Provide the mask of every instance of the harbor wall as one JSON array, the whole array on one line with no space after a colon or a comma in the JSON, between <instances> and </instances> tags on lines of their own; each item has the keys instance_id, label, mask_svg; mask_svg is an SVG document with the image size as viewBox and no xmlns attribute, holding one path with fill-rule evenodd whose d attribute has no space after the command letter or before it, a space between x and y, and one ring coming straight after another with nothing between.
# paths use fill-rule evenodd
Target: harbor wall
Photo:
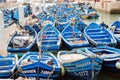
<instances>
[{"instance_id":1,"label":"harbor wall","mask_svg":"<svg viewBox=\"0 0 120 80\"><path fill-rule=\"evenodd\" d=\"M90 4L91 2L92 7L96 9L97 10L99 10L107 12L112 14L115 13L120 13L120 1L103 1L105 2L101 1L99 2L89 1ZM88 4L88 1L87 2Z\"/></svg>"},{"instance_id":2,"label":"harbor wall","mask_svg":"<svg viewBox=\"0 0 120 80\"><path fill-rule=\"evenodd\" d=\"M95 9L105 11L111 13L120 13L120 2L108 3L109 2L103 3L105 4L98 2L100 3L96 3L95 5Z\"/></svg>"}]
</instances>

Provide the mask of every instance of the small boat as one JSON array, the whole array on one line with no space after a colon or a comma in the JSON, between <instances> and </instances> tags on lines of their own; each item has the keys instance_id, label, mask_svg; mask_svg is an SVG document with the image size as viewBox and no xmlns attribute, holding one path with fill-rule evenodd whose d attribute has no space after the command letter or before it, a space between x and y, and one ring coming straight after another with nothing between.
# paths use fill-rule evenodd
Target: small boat
<instances>
[{"instance_id":1,"label":"small boat","mask_svg":"<svg viewBox=\"0 0 120 80\"><path fill-rule=\"evenodd\" d=\"M0 54L0 78L4 78L8 79L13 78L16 67L18 62L18 58L16 54L9 54L6 56L1 56Z\"/></svg>"},{"instance_id":2,"label":"small boat","mask_svg":"<svg viewBox=\"0 0 120 80\"><path fill-rule=\"evenodd\" d=\"M64 28L68 25L67 18L68 17L62 16L60 17L58 17L56 23L56 28L61 32L62 32Z\"/></svg>"},{"instance_id":3,"label":"small boat","mask_svg":"<svg viewBox=\"0 0 120 80\"><path fill-rule=\"evenodd\" d=\"M8 9L5 9L1 10L3 13L4 25L6 27L8 27L11 23L12 25L13 21L11 17L12 16L11 12L12 11Z\"/></svg>"},{"instance_id":4,"label":"small boat","mask_svg":"<svg viewBox=\"0 0 120 80\"><path fill-rule=\"evenodd\" d=\"M54 27L51 25L49 24L44 27L42 29L38 34L37 41L38 47L43 51L47 51L45 50L49 51L53 51L58 50L60 49L61 39L61 35L59 31Z\"/></svg>"},{"instance_id":5,"label":"small boat","mask_svg":"<svg viewBox=\"0 0 120 80\"><path fill-rule=\"evenodd\" d=\"M93 9L88 9L88 19L95 19L99 18L99 14L97 13L98 12Z\"/></svg>"},{"instance_id":6,"label":"small boat","mask_svg":"<svg viewBox=\"0 0 120 80\"><path fill-rule=\"evenodd\" d=\"M10 52L26 52L30 50L31 50L31 49L35 43L37 36L37 34L35 30L31 27L27 25L23 27L25 28L19 32L15 32L11 37L11 38L8 43L7 47L7 51Z\"/></svg>"},{"instance_id":7,"label":"small boat","mask_svg":"<svg viewBox=\"0 0 120 80\"><path fill-rule=\"evenodd\" d=\"M84 29L87 25L83 22L81 18L78 18L80 17L72 13L70 14L69 14L68 18L68 22L74 26L75 27L82 32L84 32Z\"/></svg>"},{"instance_id":8,"label":"small boat","mask_svg":"<svg viewBox=\"0 0 120 80\"><path fill-rule=\"evenodd\" d=\"M87 49L94 53L98 55L102 58L103 58L103 62L104 60L102 68L105 73L106 71L106 73L111 75L120 77L120 49L112 48L114 47L102 46L97 46L99 47L91 48L93 47Z\"/></svg>"},{"instance_id":9,"label":"small boat","mask_svg":"<svg viewBox=\"0 0 120 80\"><path fill-rule=\"evenodd\" d=\"M59 61L65 69L65 71L66 69L65 74L67 74L68 77L73 80L96 80L97 77L101 69L102 64L103 60L95 55L96 54L92 54L86 53L82 51L75 49L77 50L67 51L59 51L57 57Z\"/></svg>"},{"instance_id":10,"label":"small boat","mask_svg":"<svg viewBox=\"0 0 120 80\"><path fill-rule=\"evenodd\" d=\"M112 46L116 46L117 41L115 39L112 33L105 28L102 27L96 23L93 22L91 23L85 28L84 33L88 39L92 44L93 46L97 46L102 45L100 46L105 45Z\"/></svg>"},{"instance_id":11,"label":"small boat","mask_svg":"<svg viewBox=\"0 0 120 80\"><path fill-rule=\"evenodd\" d=\"M71 49L81 47L85 47L89 46L89 43L87 39L82 32L81 33L78 29L71 26L67 26L62 32L61 35L62 33L62 38L66 45Z\"/></svg>"},{"instance_id":12,"label":"small boat","mask_svg":"<svg viewBox=\"0 0 120 80\"><path fill-rule=\"evenodd\" d=\"M41 23L42 27L43 27L49 24L53 26L55 25L55 20L52 16L48 15L47 15L43 16L43 17L41 21Z\"/></svg>"},{"instance_id":13,"label":"small boat","mask_svg":"<svg viewBox=\"0 0 120 80\"><path fill-rule=\"evenodd\" d=\"M118 43L120 44L120 21L118 20L117 20L113 22L111 26L111 33L112 31Z\"/></svg>"},{"instance_id":14,"label":"small boat","mask_svg":"<svg viewBox=\"0 0 120 80\"><path fill-rule=\"evenodd\" d=\"M80 10L79 14L81 19L86 20L84 19L88 19L88 15L84 10Z\"/></svg>"},{"instance_id":15,"label":"small boat","mask_svg":"<svg viewBox=\"0 0 120 80\"><path fill-rule=\"evenodd\" d=\"M54 55L52 53L48 52L41 53L41 56L40 53L36 52L27 52L27 53L23 55L20 59L18 63L18 71L19 71L18 75L22 77L26 77L31 79L34 80L32 79L37 80L44 80L44 79L48 80L52 80L59 76L60 69L60 65L58 61ZM36 79L39 78L41 79Z\"/></svg>"},{"instance_id":16,"label":"small boat","mask_svg":"<svg viewBox=\"0 0 120 80\"><path fill-rule=\"evenodd\" d=\"M31 16L32 12L32 9L30 5L31 4L26 4L28 5L24 5L24 16L27 17L29 13Z\"/></svg>"},{"instance_id":17,"label":"small boat","mask_svg":"<svg viewBox=\"0 0 120 80\"><path fill-rule=\"evenodd\" d=\"M60 8L59 8L57 13L56 14L56 27L61 33L63 29L68 25L67 17L67 13L63 8L63 10Z\"/></svg>"}]
</instances>

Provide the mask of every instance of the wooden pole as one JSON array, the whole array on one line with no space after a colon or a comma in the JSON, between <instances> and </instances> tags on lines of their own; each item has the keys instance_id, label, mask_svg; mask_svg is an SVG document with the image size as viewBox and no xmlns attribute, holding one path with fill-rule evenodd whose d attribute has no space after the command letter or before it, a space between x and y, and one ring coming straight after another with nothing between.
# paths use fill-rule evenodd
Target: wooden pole
<instances>
[{"instance_id":1,"label":"wooden pole","mask_svg":"<svg viewBox=\"0 0 120 80\"><path fill-rule=\"evenodd\" d=\"M42 4L41 0L40 1L39 8L39 12L42 12Z\"/></svg>"},{"instance_id":2,"label":"wooden pole","mask_svg":"<svg viewBox=\"0 0 120 80\"><path fill-rule=\"evenodd\" d=\"M4 12L0 11L0 54L5 55L7 54L7 44L6 35L7 37L4 27L4 22L3 13Z\"/></svg>"},{"instance_id":3,"label":"wooden pole","mask_svg":"<svg viewBox=\"0 0 120 80\"><path fill-rule=\"evenodd\" d=\"M34 15L36 12L36 7L35 3L32 3L32 9Z\"/></svg>"},{"instance_id":4,"label":"wooden pole","mask_svg":"<svg viewBox=\"0 0 120 80\"><path fill-rule=\"evenodd\" d=\"M46 7L45 0L41 0L43 1L43 10L46 11Z\"/></svg>"},{"instance_id":5,"label":"wooden pole","mask_svg":"<svg viewBox=\"0 0 120 80\"><path fill-rule=\"evenodd\" d=\"M18 8L19 19L19 23L23 26L25 25L25 21L24 14L24 8L21 4Z\"/></svg>"}]
</instances>

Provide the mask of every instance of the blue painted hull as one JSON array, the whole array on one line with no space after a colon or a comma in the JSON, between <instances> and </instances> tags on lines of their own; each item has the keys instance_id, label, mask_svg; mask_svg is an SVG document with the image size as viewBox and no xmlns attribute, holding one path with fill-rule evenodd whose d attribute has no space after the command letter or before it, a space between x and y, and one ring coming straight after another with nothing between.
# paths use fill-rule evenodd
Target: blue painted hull
<instances>
[{"instance_id":1,"label":"blue painted hull","mask_svg":"<svg viewBox=\"0 0 120 80\"><path fill-rule=\"evenodd\" d=\"M104 59L103 66L102 67L103 71L108 73L109 74L116 76L120 76L119 73L120 75L120 68L119 70L116 66L116 64L119 60L120 56L120 50L112 47L104 46L100 46L94 49L95 48L88 48L89 50L96 54L100 55L100 57ZM107 55L104 55L105 54Z\"/></svg>"},{"instance_id":2,"label":"blue painted hull","mask_svg":"<svg viewBox=\"0 0 120 80\"><path fill-rule=\"evenodd\" d=\"M40 49L42 50L40 51L55 51L60 49L61 42L61 38L60 33L55 27L52 27L52 25L48 25L44 27L43 27L41 31L41 32L38 33L37 43L39 48Z\"/></svg>"},{"instance_id":3,"label":"blue painted hull","mask_svg":"<svg viewBox=\"0 0 120 80\"><path fill-rule=\"evenodd\" d=\"M100 46L105 45L112 46L116 46L117 42L114 37L113 34L106 29L102 27L96 23L92 23L94 22L90 23L85 29L84 32L86 36L93 46Z\"/></svg>"},{"instance_id":4,"label":"blue painted hull","mask_svg":"<svg viewBox=\"0 0 120 80\"><path fill-rule=\"evenodd\" d=\"M88 9L88 19L94 19L99 18L99 14L93 9ZM94 13L93 14L93 12L94 12ZM92 14L91 15L91 13L92 13Z\"/></svg>"},{"instance_id":5,"label":"blue painted hull","mask_svg":"<svg viewBox=\"0 0 120 80\"><path fill-rule=\"evenodd\" d=\"M55 27L61 32L62 32L64 28L68 25L68 22L58 22L58 25Z\"/></svg>"},{"instance_id":6,"label":"blue painted hull","mask_svg":"<svg viewBox=\"0 0 120 80\"><path fill-rule=\"evenodd\" d=\"M6 78L7 79L8 78L9 79L14 77L14 72L16 68L17 64L18 58L16 54L14 55L15 54L11 54L9 55L5 56L7 57L0 56L0 78Z\"/></svg>"},{"instance_id":7,"label":"blue painted hull","mask_svg":"<svg viewBox=\"0 0 120 80\"><path fill-rule=\"evenodd\" d=\"M87 39L82 32L81 33L78 29L71 27L73 26L68 26L62 31L61 35L62 33L62 38L66 45L71 49L81 47L85 47L89 46L89 43Z\"/></svg>"},{"instance_id":8,"label":"blue painted hull","mask_svg":"<svg viewBox=\"0 0 120 80\"><path fill-rule=\"evenodd\" d=\"M102 59L99 58L94 56L92 59L92 55L88 57L87 53L86 53L79 51L79 55L80 54L87 56L86 58L74 61L65 62L63 58L63 63L62 60L59 56L63 54L64 55L68 53L66 52L68 51L64 51L62 52L58 52L58 60L62 63L65 68L67 76L69 76L70 80L72 77L72 80L79 80L77 79L84 80L95 80L97 77L101 69L102 63L103 62ZM76 52L71 52L74 54L76 54ZM68 54L72 54L70 52ZM72 56L71 58L73 59Z\"/></svg>"},{"instance_id":9,"label":"blue painted hull","mask_svg":"<svg viewBox=\"0 0 120 80\"><path fill-rule=\"evenodd\" d=\"M68 20L68 21L70 25L72 21L75 21L71 24L74 24L72 26L78 29L79 31L84 32L84 29L87 25L83 22L81 18L79 18L79 16L72 13L70 15L69 13ZM76 19L74 20L71 19Z\"/></svg>"},{"instance_id":10,"label":"blue painted hull","mask_svg":"<svg viewBox=\"0 0 120 80\"><path fill-rule=\"evenodd\" d=\"M41 23L42 26L44 27L49 24L50 25L54 26L55 24L55 20L52 16L46 15L45 14L42 18ZM49 21L49 23L47 23L44 21Z\"/></svg>"},{"instance_id":11,"label":"blue painted hull","mask_svg":"<svg viewBox=\"0 0 120 80\"><path fill-rule=\"evenodd\" d=\"M95 76L94 79L92 79L92 72L91 74L92 71L91 70L87 70L87 72L85 69L84 71L72 72L66 73L66 75L70 78L68 79L76 80L96 80L99 74L98 75L99 71L95 71L93 72L97 75L93 75Z\"/></svg>"},{"instance_id":12,"label":"blue painted hull","mask_svg":"<svg viewBox=\"0 0 120 80\"><path fill-rule=\"evenodd\" d=\"M34 45L36 40L37 34L35 30L29 26L24 27L27 28L25 30L30 32L29 35L30 36L23 35L25 34L14 33L8 43L7 50L9 52L26 52L32 49L33 45ZM22 39L23 38L24 40L24 37L29 38L27 42L25 43L27 44L19 47L18 45L17 47L16 44L15 45L13 40L17 37L20 37ZM30 40L31 40L31 41L30 42ZM19 43L20 43L20 42L19 41ZM28 42L30 43L27 43ZM22 44L22 43L21 42L21 44Z\"/></svg>"},{"instance_id":13,"label":"blue painted hull","mask_svg":"<svg viewBox=\"0 0 120 80\"><path fill-rule=\"evenodd\" d=\"M11 12L12 11L8 9L4 9L3 11L2 9L3 14L4 24L5 27L8 27L13 21L11 17L12 16Z\"/></svg>"},{"instance_id":14,"label":"blue painted hull","mask_svg":"<svg viewBox=\"0 0 120 80\"><path fill-rule=\"evenodd\" d=\"M29 10L29 6L27 5L25 5L24 10L24 16L27 17L29 15L27 14L32 14L32 9Z\"/></svg>"},{"instance_id":15,"label":"blue painted hull","mask_svg":"<svg viewBox=\"0 0 120 80\"><path fill-rule=\"evenodd\" d=\"M120 43L120 21L118 20L117 20L113 22L111 26L111 31L112 31L119 45ZM113 27L115 29L112 30Z\"/></svg>"},{"instance_id":16,"label":"blue painted hull","mask_svg":"<svg viewBox=\"0 0 120 80\"><path fill-rule=\"evenodd\" d=\"M60 69L60 65L57 60L53 54L48 52L42 53L40 60L38 57L38 53L36 52L29 52L27 53L20 59L18 65L19 63L18 67L19 73L18 72L19 76L24 77L26 76L30 78L30 77L34 77L34 78L38 77L44 79L53 79L57 77L58 76L59 76ZM21 65L23 60L28 59L29 57L30 61L34 61L32 63L25 65ZM52 61L53 65L55 65L55 67L54 67L51 65L47 63L44 63L48 61Z\"/></svg>"}]
</instances>

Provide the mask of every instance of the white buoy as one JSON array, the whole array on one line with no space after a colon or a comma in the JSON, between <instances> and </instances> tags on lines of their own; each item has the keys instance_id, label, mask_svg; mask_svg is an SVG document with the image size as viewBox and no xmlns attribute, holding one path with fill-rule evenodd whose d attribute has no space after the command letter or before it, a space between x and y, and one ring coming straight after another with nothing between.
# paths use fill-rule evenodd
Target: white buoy
<instances>
[{"instance_id":1,"label":"white buoy","mask_svg":"<svg viewBox=\"0 0 120 80\"><path fill-rule=\"evenodd\" d=\"M25 23L24 12L24 8L21 4L18 8L19 19L19 23L22 25L26 24Z\"/></svg>"},{"instance_id":2,"label":"white buoy","mask_svg":"<svg viewBox=\"0 0 120 80\"><path fill-rule=\"evenodd\" d=\"M62 65L61 67L61 76L64 76L65 74L65 69Z\"/></svg>"},{"instance_id":3,"label":"white buoy","mask_svg":"<svg viewBox=\"0 0 120 80\"><path fill-rule=\"evenodd\" d=\"M117 69L120 69L120 61L117 61L115 65Z\"/></svg>"}]
</instances>

